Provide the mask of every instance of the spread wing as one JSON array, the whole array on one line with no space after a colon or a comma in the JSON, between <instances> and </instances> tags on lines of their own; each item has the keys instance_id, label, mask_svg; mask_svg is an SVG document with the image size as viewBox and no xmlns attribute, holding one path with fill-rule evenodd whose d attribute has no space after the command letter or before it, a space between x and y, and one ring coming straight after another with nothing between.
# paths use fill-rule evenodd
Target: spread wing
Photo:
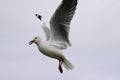
<instances>
[{"instance_id":1,"label":"spread wing","mask_svg":"<svg viewBox=\"0 0 120 80\"><path fill-rule=\"evenodd\" d=\"M50 28L51 28L50 32L50 36L49 41L53 42L58 45L59 45L60 48L63 49L67 48L68 45L71 45L69 39L68 40L69 34L69 29L71 21L75 13L77 2L77 0L63 0L62 2L53 15L50 21Z\"/></svg>"},{"instance_id":2,"label":"spread wing","mask_svg":"<svg viewBox=\"0 0 120 80\"><path fill-rule=\"evenodd\" d=\"M48 41L50 36L50 31L48 27L46 25L44 20L42 16L38 14L36 14L37 18L41 21L42 21L42 25L41 26L44 31L44 32L46 36L46 40Z\"/></svg>"}]
</instances>

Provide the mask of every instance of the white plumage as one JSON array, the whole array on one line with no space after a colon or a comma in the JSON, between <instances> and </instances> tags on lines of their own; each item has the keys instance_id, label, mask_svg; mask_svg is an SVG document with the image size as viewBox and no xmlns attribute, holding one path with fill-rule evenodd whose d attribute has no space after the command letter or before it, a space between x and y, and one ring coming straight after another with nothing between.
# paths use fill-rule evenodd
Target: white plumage
<instances>
[{"instance_id":1,"label":"white plumage","mask_svg":"<svg viewBox=\"0 0 120 80\"><path fill-rule=\"evenodd\" d=\"M68 61L62 53L62 50L68 48L66 47L71 45L71 44L68 37L69 37L69 33L70 23L72 19L76 9L77 1L78 0L63 0L62 2L53 15L50 21L50 29L46 26L44 21L41 15L37 14L36 15L40 20L41 21L43 22L42 27L46 35L46 41L43 41L40 37L36 37L28 43L31 45L33 43L35 43L37 46L40 52L45 55L52 58L60 60L59 61L59 67L58 67L60 72L63 73L62 64L63 64L66 69L69 70L73 69L73 65Z\"/></svg>"}]
</instances>

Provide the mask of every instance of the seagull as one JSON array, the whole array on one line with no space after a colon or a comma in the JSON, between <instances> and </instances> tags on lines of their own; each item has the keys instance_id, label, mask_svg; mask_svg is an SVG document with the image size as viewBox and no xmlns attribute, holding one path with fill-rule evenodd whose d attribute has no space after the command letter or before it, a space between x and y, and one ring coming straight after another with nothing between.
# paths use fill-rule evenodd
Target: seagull
<instances>
[{"instance_id":1,"label":"seagull","mask_svg":"<svg viewBox=\"0 0 120 80\"><path fill-rule=\"evenodd\" d=\"M46 40L43 40L39 37L38 36L33 38L29 43L30 46L33 43L35 43L37 46L39 50L42 54L47 56L58 60L59 61L58 68L61 74L62 72L63 74L62 63L64 67L68 70L72 70L74 66L69 62L65 56L64 56L62 51L66 49L67 49L68 46L71 46L71 44L69 40L69 34L70 24L73 17L74 16L77 4L77 1L79 0L63 0L56 10L52 17L51 16L50 25L50 29L46 26L45 22L42 16L38 14L36 14L37 18L42 22L42 25L41 26L46 36Z\"/></svg>"}]
</instances>

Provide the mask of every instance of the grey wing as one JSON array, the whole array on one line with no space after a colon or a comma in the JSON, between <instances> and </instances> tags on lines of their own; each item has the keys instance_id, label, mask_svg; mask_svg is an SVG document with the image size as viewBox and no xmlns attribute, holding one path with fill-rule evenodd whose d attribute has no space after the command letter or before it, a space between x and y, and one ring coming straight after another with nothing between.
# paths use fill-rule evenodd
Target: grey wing
<instances>
[{"instance_id":1,"label":"grey wing","mask_svg":"<svg viewBox=\"0 0 120 80\"><path fill-rule=\"evenodd\" d=\"M69 39L68 40L69 33L69 29L70 23L72 19L76 9L77 1L78 0L63 0L62 2L55 12L50 21L51 32L50 33L50 37L49 41L54 42L56 42L58 44L59 42L60 46L65 46L62 48L67 48L68 45L71 45Z\"/></svg>"}]
</instances>

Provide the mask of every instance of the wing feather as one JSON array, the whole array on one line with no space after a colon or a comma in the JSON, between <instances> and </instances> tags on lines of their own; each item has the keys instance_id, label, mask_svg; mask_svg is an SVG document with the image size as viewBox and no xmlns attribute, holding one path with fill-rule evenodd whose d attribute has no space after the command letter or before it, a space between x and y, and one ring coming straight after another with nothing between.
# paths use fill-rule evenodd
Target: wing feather
<instances>
[{"instance_id":1,"label":"wing feather","mask_svg":"<svg viewBox=\"0 0 120 80\"><path fill-rule=\"evenodd\" d=\"M50 21L51 32L50 33L50 37L49 41L58 43L62 45L67 45L65 46L70 45L71 45L71 44L68 38L69 35L70 23L75 13L77 2L77 0L63 0L62 2L53 15Z\"/></svg>"}]
</instances>

